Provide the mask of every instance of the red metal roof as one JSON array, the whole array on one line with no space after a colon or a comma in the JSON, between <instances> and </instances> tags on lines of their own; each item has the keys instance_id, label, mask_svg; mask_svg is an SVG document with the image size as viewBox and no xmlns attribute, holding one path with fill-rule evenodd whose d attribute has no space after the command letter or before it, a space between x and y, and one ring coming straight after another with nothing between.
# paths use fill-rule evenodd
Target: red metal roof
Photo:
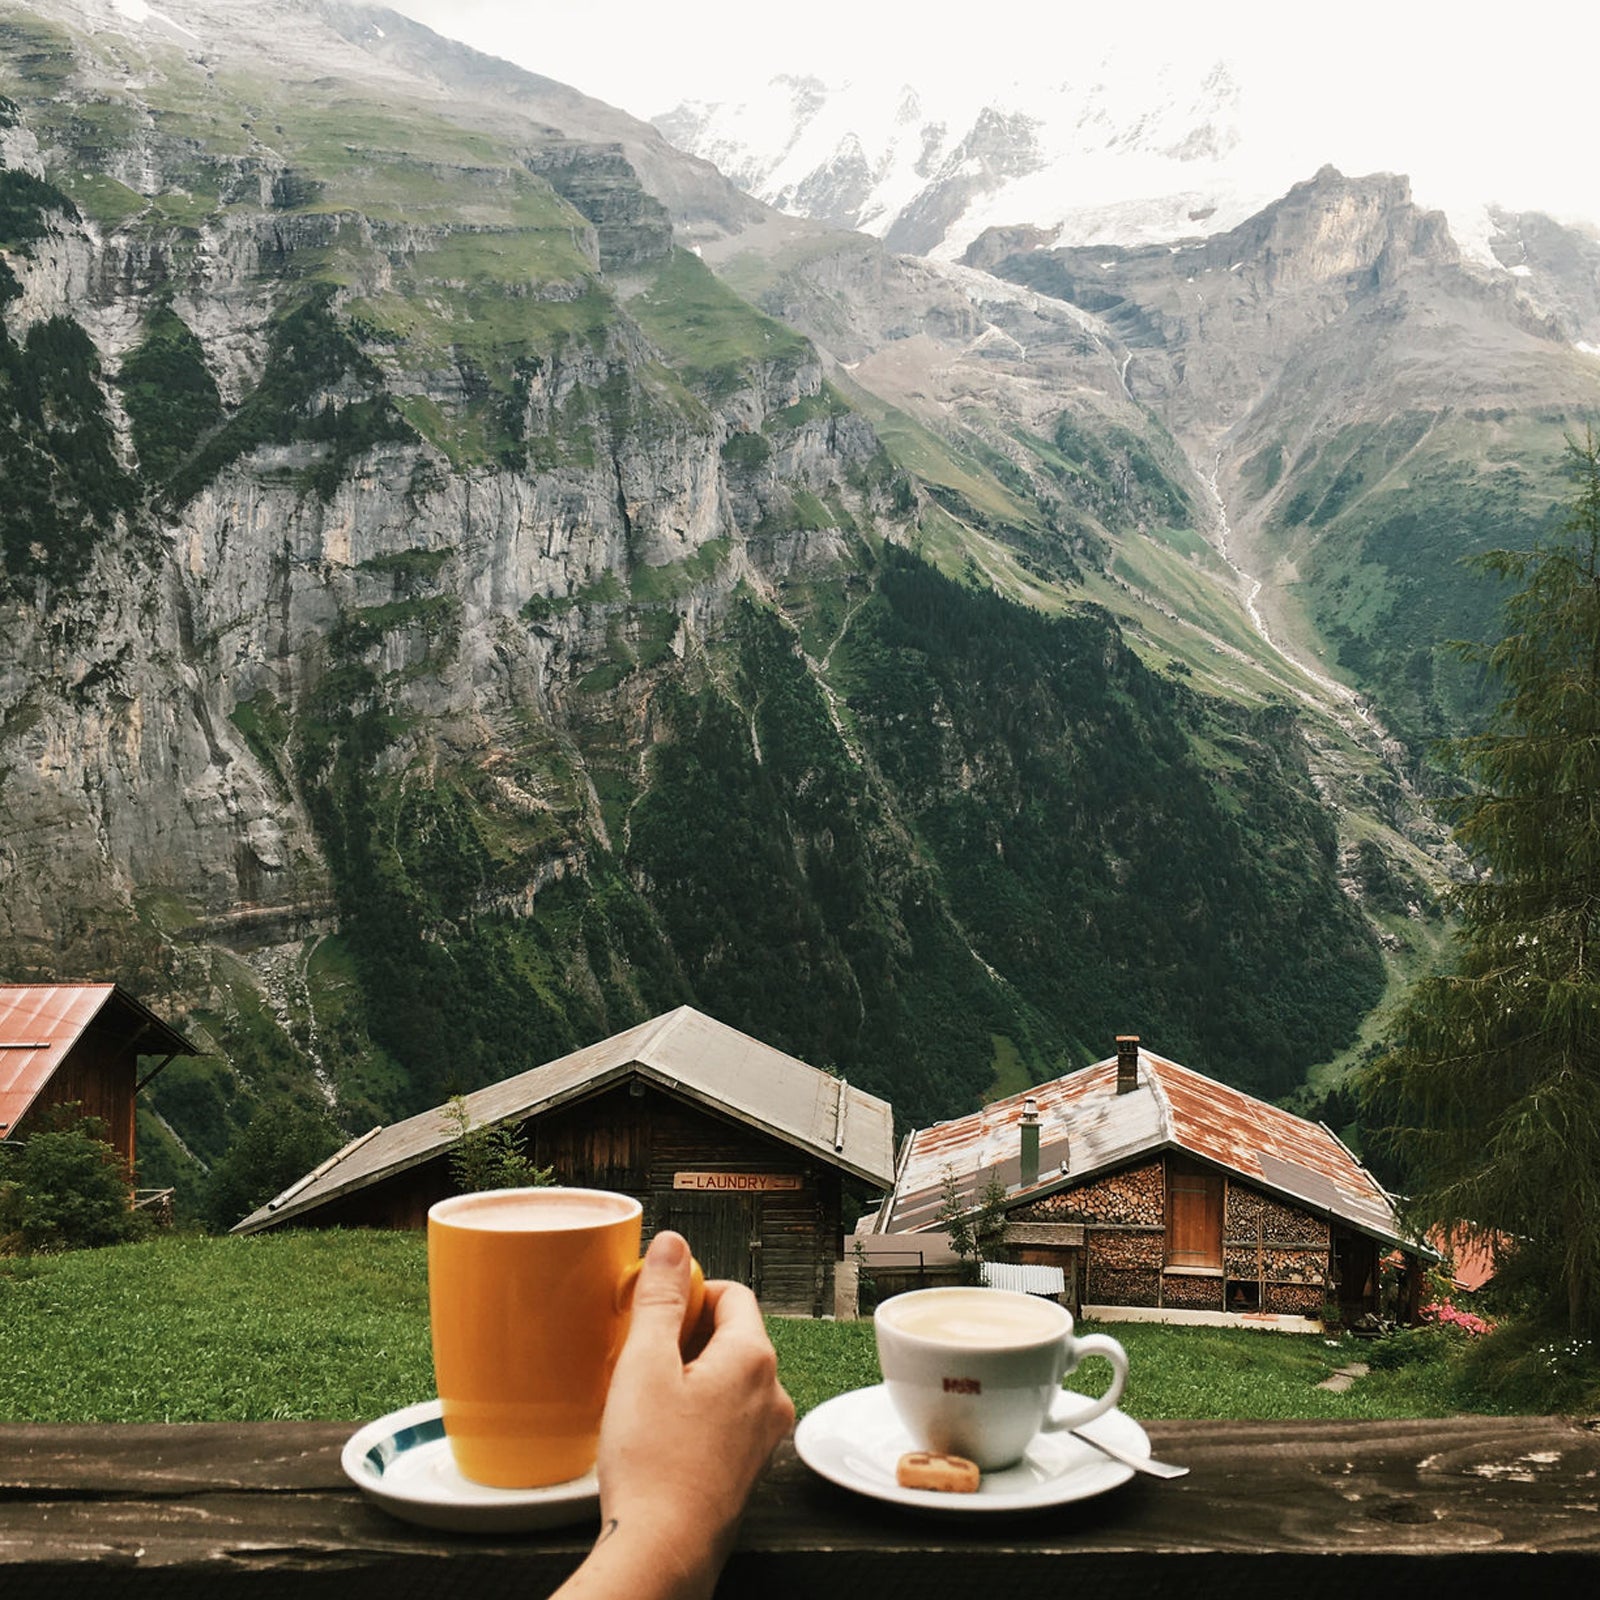
<instances>
[{"instance_id":1,"label":"red metal roof","mask_svg":"<svg viewBox=\"0 0 1600 1600\"><path fill-rule=\"evenodd\" d=\"M0 984L0 1137L9 1136L82 1034L113 997L144 1030L134 1029L145 1054L194 1053L186 1040L113 983L47 984Z\"/></svg>"},{"instance_id":2,"label":"red metal roof","mask_svg":"<svg viewBox=\"0 0 1600 1600\"><path fill-rule=\"evenodd\" d=\"M996 1177L1005 1187L1008 1199L1060 1189L1169 1148L1181 1149L1381 1239L1416 1249L1397 1219L1391 1197L1335 1135L1323 1127L1140 1048L1137 1088L1118 1095L1115 1057L993 1103L976 1113L912 1133L903 1149L894 1189L881 1214L883 1231L917 1229L935 1224L948 1175L967 1204L978 1205L986 1186ZM1037 1104L1040 1133L1039 1179L1024 1192L1020 1183L1020 1118L1029 1098Z\"/></svg>"},{"instance_id":3,"label":"red metal roof","mask_svg":"<svg viewBox=\"0 0 1600 1600\"><path fill-rule=\"evenodd\" d=\"M1512 1245L1511 1237L1501 1232L1476 1233L1460 1227L1453 1233L1438 1225L1428 1231L1428 1242L1449 1265L1454 1286L1461 1291L1474 1292L1480 1289L1496 1275L1499 1257L1508 1253Z\"/></svg>"},{"instance_id":4,"label":"red metal roof","mask_svg":"<svg viewBox=\"0 0 1600 1600\"><path fill-rule=\"evenodd\" d=\"M10 1133L61 1063L67 1053L112 994L115 985L106 983L75 985L0 985L0 1135Z\"/></svg>"}]
</instances>

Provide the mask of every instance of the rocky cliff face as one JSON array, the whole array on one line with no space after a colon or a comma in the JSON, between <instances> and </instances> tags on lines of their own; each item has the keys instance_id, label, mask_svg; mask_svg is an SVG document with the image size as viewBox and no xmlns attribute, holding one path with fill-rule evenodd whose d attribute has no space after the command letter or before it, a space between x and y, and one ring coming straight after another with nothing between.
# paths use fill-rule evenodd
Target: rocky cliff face
<instances>
[{"instance_id":1,"label":"rocky cliff face","mask_svg":"<svg viewBox=\"0 0 1600 1600\"><path fill-rule=\"evenodd\" d=\"M515 704L551 710L603 659L616 606L585 599L622 575L687 569L684 629L721 612L733 590L828 558L839 536L824 527L747 540L737 505L839 489L876 447L869 430L799 420L769 466L730 477L721 447L819 391L818 363L791 337L749 326L776 350L733 351L711 394L668 376L656 347L624 311L605 275L673 271L671 227L618 150L528 127L522 162L460 164L407 149L391 104L298 103L290 83L268 105L233 99L210 72L200 40L174 62L108 5L85 42L42 13L7 11L3 32L22 95L53 84L71 103L8 100L3 149L8 206L6 340L19 361L53 328L87 332L79 373L127 494L100 508L75 555L18 538L9 549L1 654L10 829L0 938L38 962L141 894L168 893L208 920L329 904L326 865L302 807L238 706L303 708L338 671L365 673L394 716L424 719L466 752ZM253 131L232 151L182 132L162 94L207 97L212 131L236 110ZM181 391L211 384L217 423L203 441L178 438ZM365 138L330 169L313 164L321 122L350 116ZM199 31L261 16L219 2L182 13ZM143 385L128 382L168 317L178 334ZM371 70L351 51L317 58L321 74ZM85 106L132 140L87 133ZM521 327L482 330L526 307ZM152 486L153 455L172 470Z\"/></svg>"},{"instance_id":2,"label":"rocky cliff face","mask_svg":"<svg viewBox=\"0 0 1600 1600\"><path fill-rule=\"evenodd\" d=\"M1539 310L1555 318L1565 336L1591 353L1600 348L1600 236L1592 226L1563 225L1540 213L1513 213L1495 207L1489 214L1495 231L1489 244L1497 260L1517 282L1519 290Z\"/></svg>"},{"instance_id":3,"label":"rocky cliff face","mask_svg":"<svg viewBox=\"0 0 1600 1600\"><path fill-rule=\"evenodd\" d=\"M1111 327L1134 354L1129 382L1157 401L1168 424L1187 438L1215 437L1259 403L1285 365L1335 325L1348 334L1348 315L1390 296L1403 279L1450 272L1461 260L1441 214L1416 208L1404 178L1382 175L1352 181L1329 167L1231 231L1166 246L1009 250L1005 236L977 241L968 259L1093 312Z\"/></svg>"}]
</instances>

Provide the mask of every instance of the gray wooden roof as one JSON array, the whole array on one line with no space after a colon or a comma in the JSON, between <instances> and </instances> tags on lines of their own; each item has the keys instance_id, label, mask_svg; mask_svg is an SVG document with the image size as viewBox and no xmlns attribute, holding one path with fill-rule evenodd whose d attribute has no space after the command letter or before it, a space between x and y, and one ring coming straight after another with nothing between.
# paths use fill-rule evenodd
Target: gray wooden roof
<instances>
[{"instance_id":1,"label":"gray wooden roof","mask_svg":"<svg viewBox=\"0 0 1600 1600\"><path fill-rule=\"evenodd\" d=\"M893 1181L892 1110L888 1103L686 1006L559 1059L465 1096L473 1128L518 1120L588 1097L614 1083L637 1077L756 1129L885 1190ZM234 1227L234 1233L249 1233L299 1220L331 1201L441 1155L456 1134L439 1107L363 1135Z\"/></svg>"}]
</instances>

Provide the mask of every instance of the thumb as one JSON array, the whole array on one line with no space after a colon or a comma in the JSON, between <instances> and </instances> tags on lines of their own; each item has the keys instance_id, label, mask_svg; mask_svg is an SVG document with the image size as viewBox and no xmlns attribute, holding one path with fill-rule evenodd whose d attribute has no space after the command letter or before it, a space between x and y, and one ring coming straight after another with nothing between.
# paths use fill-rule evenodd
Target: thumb
<instances>
[{"instance_id":1,"label":"thumb","mask_svg":"<svg viewBox=\"0 0 1600 1600\"><path fill-rule=\"evenodd\" d=\"M675 1350L690 1295L691 1258L687 1240L673 1231L662 1231L651 1240L637 1277L633 1298L633 1329L635 1337L669 1339Z\"/></svg>"}]
</instances>

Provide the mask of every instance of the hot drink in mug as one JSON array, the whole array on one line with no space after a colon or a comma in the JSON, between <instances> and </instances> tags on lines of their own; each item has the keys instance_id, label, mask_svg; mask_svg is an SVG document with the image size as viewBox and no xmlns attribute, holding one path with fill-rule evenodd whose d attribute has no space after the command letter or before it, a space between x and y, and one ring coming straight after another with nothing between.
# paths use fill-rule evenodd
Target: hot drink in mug
<instances>
[{"instance_id":1,"label":"hot drink in mug","mask_svg":"<svg viewBox=\"0 0 1600 1600\"><path fill-rule=\"evenodd\" d=\"M446 1435L458 1469L471 1481L506 1488L542 1487L584 1476L595 1463L600 1421L615 1359L627 1333L633 1285L640 1262L642 1207L630 1196L605 1191L548 1187L465 1194L437 1203L428 1215L429 1296L435 1373ZM696 1264L685 1330L696 1327L703 1302L703 1280Z\"/></svg>"},{"instance_id":2,"label":"hot drink in mug","mask_svg":"<svg viewBox=\"0 0 1600 1600\"><path fill-rule=\"evenodd\" d=\"M1101 1334L1074 1338L1072 1314L1054 1302L1011 1291L982 1288L942 1288L910 1292L884 1301L875 1312L875 1327L880 1364L890 1402L920 1449L970 1458L985 1472L1018 1462L1037 1433L1075 1426L1111 1410L1120 1400L1127 1378L1127 1356L1119 1342ZM1062 1394L1061 1380L1091 1355L1105 1358L1114 1369L1111 1387L1095 1402Z\"/></svg>"}]
</instances>

